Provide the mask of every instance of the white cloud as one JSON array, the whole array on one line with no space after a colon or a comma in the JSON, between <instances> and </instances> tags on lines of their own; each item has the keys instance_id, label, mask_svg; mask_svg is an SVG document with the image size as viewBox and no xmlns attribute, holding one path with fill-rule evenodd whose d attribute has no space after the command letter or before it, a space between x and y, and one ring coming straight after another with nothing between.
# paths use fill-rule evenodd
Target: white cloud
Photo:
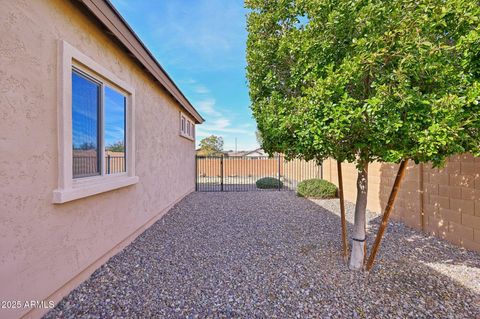
<instances>
[{"instance_id":1,"label":"white cloud","mask_svg":"<svg viewBox=\"0 0 480 319\"><path fill-rule=\"evenodd\" d=\"M233 114L229 113L228 117L224 115L218 110L215 98L209 97L194 103L194 104L201 114L204 114L206 118L206 122L201 125L197 126L197 136L202 137L209 136L213 134L216 135L228 136L230 134L234 134L248 136L253 136L255 135L251 124L247 123L236 123ZM235 122L235 125L231 124Z\"/></svg>"},{"instance_id":2,"label":"white cloud","mask_svg":"<svg viewBox=\"0 0 480 319\"><path fill-rule=\"evenodd\" d=\"M184 80L179 82L190 84L195 84L198 82L195 80L190 78L191 79Z\"/></svg>"},{"instance_id":3,"label":"white cloud","mask_svg":"<svg viewBox=\"0 0 480 319\"><path fill-rule=\"evenodd\" d=\"M238 2L219 0L200 0L185 4L175 1L163 1L158 7L161 12L161 20L157 11L149 13L144 19L149 25L151 36L159 43L152 48L159 55L161 62L190 70L195 69L214 69L235 68L244 63L244 50L246 34L245 27L245 9Z\"/></svg>"},{"instance_id":4,"label":"white cloud","mask_svg":"<svg viewBox=\"0 0 480 319\"><path fill-rule=\"evenodd\" d=\"M229 125L230 127L230 120L226 118L221 118L214 120L212 123L214 124L211 126L217 130L221 130L226 129Z\"/></svg>"},{"instance_id":5,"label":"white cloud","mask_svg":"<svg viewBox=\"0 0 480 319\"><path fill-rule=\"evenodd\" d=\"M202 124L196 126L196 135L197 139L196 141L197 145L202 138L212 135L221 136L224 140L224 150L233 150L236 148L239 150L253 150L259 147L255 135L255 126L254 124L237 121L235 116L229 112L224 116L214 108L215 104L211 104L212 107L219 116L204 116L208 119Z\"/></svg>"},{"instance_id":6,"label":"white cloud","mask_svg":"<svg viewBox=\"0 0 480 319\"><path fill-rule=\"evenodd\" d=\"M216 103L215 99L211 98L207 98L205 99L200 101L196 103L195 104L196 108L202 113L212 116L221 116L221 112L220 114L216 109L215 111L215 103Z\"/></svg>"},{"instance_id":7,"label":"white cloud","mask_svg":"<svg viewBox=\"0 0 480 319\"><path fill-rule=\"evenodd\" d=\"M197 85L194 90L195 90L196 93L201 94L205 94L210 93L209 89L206 87L202 85Z\"/></svg>"},{"instance_id":8,"label":"white cloud","mask_svg":"<svg viewBox=\"0 0 480 319\"><path fill-rule=\"evenodd\" d=\"M245 135L249 135L253 136L255 134L251 130L236 126L231 126L231 122L228 118L223 117L209 121L208 121L201 125L197 127L197 132L208 132L208 135L222 133L236 133Z\"/></svg>"}]
</instances>

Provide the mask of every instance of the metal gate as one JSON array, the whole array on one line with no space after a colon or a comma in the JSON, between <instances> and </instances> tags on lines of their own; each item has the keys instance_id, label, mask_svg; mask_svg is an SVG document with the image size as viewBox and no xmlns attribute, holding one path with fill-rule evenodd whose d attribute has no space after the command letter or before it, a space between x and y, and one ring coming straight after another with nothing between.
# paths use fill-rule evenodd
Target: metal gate
<instances>
[{"instance_id":1,"label":"metal gate","mask_svg":"<svg viewBox=\"0 0 480 319\"><path fill-rule=\"evenodd\" d=\"M264 190L257 187L256 182L263 178L273 178L282 183L275 183L273 187L266 190L295 190L299 182L307 179L318 178L322 178L322 166L313 161L307 161L296 159L290 161L286 161L283 156L270 157L262 156L250 157L246 156L240 157L196 156L196 190L204 192L209 191L217 192L224 191L243 191Z\"/></svg>"}]
</instances>

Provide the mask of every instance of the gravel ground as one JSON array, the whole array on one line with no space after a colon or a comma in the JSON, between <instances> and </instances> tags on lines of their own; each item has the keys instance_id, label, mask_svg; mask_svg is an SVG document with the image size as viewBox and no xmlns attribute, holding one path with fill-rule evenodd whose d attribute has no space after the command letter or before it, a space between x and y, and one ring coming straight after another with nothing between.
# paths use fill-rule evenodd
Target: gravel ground
<instances>
[{"instance_id":1,"label":"gravel ground","mask_svg":"<svg viewBox=\"0 0 480 319\"><path fill-rule=\"evenodd\" d=\"M397 223L390 224L378 256L378 263L370 274L349 271L341 256L340 224L337 200L312 201L296 197L292 192L194 193L188 196L120 253L112 258L47 314L45 318L110 318L114 317L143 318L398 318L480 318L480 255L458 248L443 241L422 234ZM369 231L374 232L380 218L369 212ZM348 220L352 222L353 205L347 202ZM368 238L370 246L374 238L371 234Z\"/></svg>"}]
</instances>

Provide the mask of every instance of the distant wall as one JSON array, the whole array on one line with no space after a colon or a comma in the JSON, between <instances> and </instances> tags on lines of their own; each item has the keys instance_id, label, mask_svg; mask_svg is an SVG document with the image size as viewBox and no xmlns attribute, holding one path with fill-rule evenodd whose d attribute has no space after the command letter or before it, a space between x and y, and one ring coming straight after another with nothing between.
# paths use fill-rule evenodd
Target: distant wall
<instances>
[{"instance_id":1,"label":"distant wall","mask_svg":"<svg viewBox=\"0 0 480 319\"><path fill-rule=\"evenodd\" d=\"M449 158L445 167L441 169L434 169L429 165L425 164L421 165L409 164L396 201L392 217L412 227L445 239L460 246L480 252L480 158L475 158L469 154L463 154ZM369 185L368 208L374 211L384 211L395 177L398 165L375 163L369 165ZM356 169L353 164L343 163L343 167L345 199L354 202L356 198ZM331 159L324 161L324 178L338 184L336 162Z\"/></svg>"},{"instance_id":2,"label":"distant wall","mask_svg":"<svg viewBox=\"0 0 480 319\"><path fill-rule=\"evenodd\" d=\"M234 157L225 157L223 160L223 176L277 176L279 169L278 158L256 158ZM221 176L222 173L221 169L222 157L216 157L212 158L206 157L199 157L197 160L197 175L204 177L214 177ZM280 165L280 172L283 176L283 165Z\"/></svg>"},{"instance_id":3,"label":"distant wall","mask_svg":"<svg viewBox=\"0 0 480 319\"><path fill-rule=\"evenodd\" d=\"M265 156L261 157L242 157L223 157L223 177L234 176L244 177L248 176L259 177L263 176L272 177L277 177L279 173L281 177L291 179L296 181L300 181L311 178L320 178L321 174L321 167L314 161L308 161L297 159L289 161L285 160L283 156L277 157L269 158ZM217 177L222 175L221 167L222 157L197 157L197 174L201 177Z\"/></svg>"},{"instance_id":4,"label":"distant wall","mask_svg":"<svg viewBox=\"0 0 480 319\"><path fill-rule=\"evenodd\" d=\"M57 301L86 278L111 256L120 250L160 217L174 204L194 189L195 150L193 141L179 136L179 106L116 42L102 31L95 21L87 16L71 1L58 0L38 1L1 1L0 20L0 181L0 300L52 300ZM136 174L139 178L138 184L62 204L52 204L52 191L58 187L57 106L57 53L59 40L66 41L136 90ZM39 317L46 309L0 309L0 318Z\"/></svg>"}]
</instances>

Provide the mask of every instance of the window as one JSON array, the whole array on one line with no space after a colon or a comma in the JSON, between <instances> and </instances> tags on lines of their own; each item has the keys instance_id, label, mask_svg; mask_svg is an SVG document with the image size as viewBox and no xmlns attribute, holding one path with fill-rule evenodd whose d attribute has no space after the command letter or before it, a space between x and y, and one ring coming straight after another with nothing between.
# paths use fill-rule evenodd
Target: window
<instances>
[{"instance_id":1,"label":"window","mask_svg":"<svg viewBox=\"0 0 480 319\"><path fill-rule=\"evenodd\" d=\"M191 140L194 140L194 123L188 119L187 118L184 114L180 112L180 135Z\"/></svg>"},{"instance_id":2,"label":"window","mask_svg":"<svg viewBox=\"0 0 480 319\"><path fill-rule=\"evenodd\" d=\"M187 136L188 134L189 138L194 139L194 133L193 135L194 130L194 126L193 122L189 121L188 122L188 129Z\"/></svg>"},{"instance_id":3,"label":"window","mask_svg":"<svg viewBox=\"0 0 480 319\"><path fill-rule=\"evenodd\" d=\"M73 149L72 168L73 178L86 177L91 176L100 175L100 137L99 133L100 129L100 106L101 84L94 81L79 72L74 70L72 73L72 143Z\"/></svg>"},{"instance_id":4,"label":"window","mask_svg":"<svg viewBox=\"0 0 480 319\"><path fill-rule=\"evenodd\" d=\"M104 102L105 100L104 109L104 132L105 158L105 174L116 174L126 172L126 116L126 97L121 93L112 88L105 86Z\"/></svg>"},{"instance_id":5,"label":"window","mask_svg":"<svg viewBox=\"0 0 480 319\"><path fill-rule=\"evenodd\" d=\"M195 135L194 137L194 123L190 121L189 122L190 126L188 127L190 128L188 132L189 137L192 139L194 139Z\"/></svg>"},{"instance_id":6,"label":"window","mask_svg":"<svg viewBox=\"0 0 480 319\"><path fill-rule=\"evenodd\" d=\"M120 80L114 75L74 48L67 43L62 41L60 45L60 64L59 88L61 93L59 97L59 186L53 193L53 203L61 203L134 184L139 180L135 175L134 114L134 90Z\"/></svg>"},{"instance_id":7,"label":"window","mask_svg":"<svg viewBox=\"0 0 480 319\"><path fill-rule=\"evenodd\" d=\"M73 178L77 178L126 172L125 131L126 121L125 115L126 107L126 97L119 92L90 77L73 67L72 72L72 170ZM105 161L101 162L101 144L105 149ZM101 114L103 114L103 124Z\"/></svg>"}]
</instances>

